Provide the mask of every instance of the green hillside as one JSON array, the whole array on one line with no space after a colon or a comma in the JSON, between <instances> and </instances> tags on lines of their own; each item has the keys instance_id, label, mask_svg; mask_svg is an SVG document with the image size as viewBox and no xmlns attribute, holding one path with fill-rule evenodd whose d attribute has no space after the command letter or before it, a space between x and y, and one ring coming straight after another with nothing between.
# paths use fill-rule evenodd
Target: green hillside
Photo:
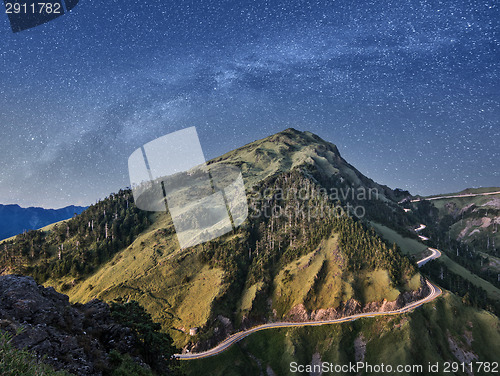
<instances>
[{"instance_id":1,"label":"green hillside","mask_svg":"<svg viewBox=\"0 0 500 376\"><path fill-rule=\"evenodd\" d=\"M444 362L458 362L476 360L487 362L498 362L500 351L500 322L497 317L488 312L464 306L456 296L446 292L444 296L410 313L402 315L362 319L353 322L315 327L267 330L252 335L218 356L200 360L184 361L188 375L200 375L209 370L211 375L257 375L261 374L290 375L290 362L306 365L328 362L337 366L362 361L373 365L383 363L395 367L399 365L424 365L439 362L441 371L437 375L447 375L443 371ZM353 373L339 372L333 374L346 375ZM455 375L468 375L463 372L456 372ZM376 373L362 372L368 375ZM488 373L475 372L479 375ZM423 372L413 374L427 374ZM298 374L310 374L306 372Z\"/></svg>"},{"instance_id":2,"label":"green hillside","mask_svg":"<svg viewBox=\"0 0 500 376\"><path fill-rule=\"evenodd\" d=\"M310 133L290 129L242 147L210 162L211 169L226 164L239 166L243 172L250 209L249 217L237 230L204 244L180 250L170 216L166 213L149 213L136 209L130 190L123 190L92 206L80 216L41 231L32 231L3 243L2 264L7 270L33 275L37 280L68 294L72 302L85 302L95 298L111 301L118 299L139 301L165 329L170 330L177 346L193 346L198 349L212 345L235 330L271 320L286 318L304 307L304 314L309 315L322 308L336 309L339 313L350 300L356 300L362 306L371 302L394 301L400 293L420 288L420 280L415 266L394 247L356 219L348 207L362 206L366 217L382 221L390 219L397 226L411 226L396 201L401 193L380 185L367 178L341 158L335 146ZM284 215L271 215L277 207L283 209ZM189 334L190 328L200 328L195 337Z\"/></svg>"},{"instance_id":3,"label":"green hillside","mask_svg":"<svg viewBox=\"0 0 500 376\"><path fill-rule=\"evenodd\" d=\"M459 192L448 193L426 196L422 198L438 198L448 196L462 195L471 194L478 194L487 193L498 192L500 191L500 187L480 187L476 188L467 188Z\"/></svg>"},{"instance_id":4,"label":"green hillside","mask_svg":"<svg viewBox=\"0 0 500 376\"><path fill-rule=\"evenodd\" d=\"M16 349L11 343L12 336L0 330L0 374L4 376L18 376L22 375L29 376L70 376L70 374L64 371L54 371L54 369L48 365L44 364L37 356L37 355L28 351Z\"/></svg>"},{"instance_id":5,"label":"green hillside","mask_svg":"<svg viewBox=\"0 0 500 376\"><path fill-rule=\"evenodd\" d=\"M370 222L370 225L386 240L391 243L396 243L401 249L405 254L412 255L420 256L427 248L427 246L421 242L420 242L415 239L404 237L395 231L388 227L375 222Z\"/></svg>"},{"instance_id":6,"label":"green hillside","mask_svg":"<svg viewBox=\"0 0 500 376\"><path fill-rule=\"evenodd\" d=\"M69 295L72 302L86 302L96 298L108 301L138 301L174 340L176 346L194 352L210 348L234 332L266 322L286 320L314 320L325 315L342 316L357 310L377 310L399 304L401 295L419 297L422 279L414 262L425 250L426 245L416 240L412 230L425 220L429 223L426 232L433 246L441 246L446 229L439 209L428 201L404 204L413 209L406 213L398 203L409 193L382 186L365 177L343 159L335 146L309 133L290 129L243 147L209 162L214 171L228 164L242 169L250 214L241 226L224 236L190 248L180 249L170 213L149 213L136 208L131 190L123 190L93 205L81 215L38 231L30 231L0 244L0 265L4 273L13 272L26 274ZM256 333L217 357L184 363L188 374L234 375L287 374L291 360L304 363L327 361L340 364L361 359L375 363L410 364L467 359L493 360L499 345L498 318L476 307L484 307L495 311L485 292L474 284L476 275L465 273L450 255L445 264L428 263L424 271L458 293L460 297L449 294L408 314L359 320L351 323L321 327L272 330ZM492 284L487 293L497 293Z\"/></svg>"},{"instance_id":7,"label":"green hillside","mask_svg":"<svg viewBox=\"0 0 500 376\"><path fill-rule=\"evenodd\" d=\"M475 194L476 196L457 197L449 198L442 198L430 201L434 207L438 209L436 219L440 222L441 230L445 232L450 238L470 245L478 251L482 251L494 255L498 256L498 250L500 246L500 233L497 228L500 224L500 193L483 195L486 193L500 192L500 188L493 187L487 188L467 189L459 193L434 196L434 198L467 194Z\"/></svg>"},{"instance_id":8,"label":"green hillside","mask_svg":"<svg viewBox=\"0 0 500 376\"><path fill-rule=\"evenodd\" d=\"M499 269L497 261L500 255L500 233L498 229L500 222L500 194L496 193L499 189L494 187L481 189L468 189L453 195L472 194L476 196L442 198L450 195L438 195L439 199L412 203L411 208L415 211L425 211L428 215L422 219L422 223L426 223L427 227L422 233L431 239L426 243L439 249L446 255L441 260L450 271L462 277L486 291L489 297L500 302L500 288ZM485 193L495 193L485 195Z\"/></svg>"}]
</instances>

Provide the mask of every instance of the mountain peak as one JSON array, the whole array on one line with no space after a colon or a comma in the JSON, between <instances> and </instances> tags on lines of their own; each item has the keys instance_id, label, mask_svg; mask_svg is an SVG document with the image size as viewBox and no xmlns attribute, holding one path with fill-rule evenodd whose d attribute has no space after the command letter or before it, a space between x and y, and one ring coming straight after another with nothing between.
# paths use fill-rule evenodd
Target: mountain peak
<instances>
[{"instance_id":1,"label":"mountain peak","mask_svg":"<svg viewBox=\"0 0 500 376\"><path fill-rule=\"evenodd\" d=\"M340 153L335 145L322 139L322 138L315 134L309 131L300 131L294 128L289 128L283 131L282 131L263 139L255 142L270 140L268 141L281 142L292 141L298 146L313 146L322 150L328 150L340 157Z\"/></svg>"},{"instance_id":2,"label":"mountain peak","mask_svg":"<svg viewBox=\"0 0 500 376\"><path fill-rule=\"evenodd\" d=\"M298 136L298 135L302 135L304 132L298 130L294 128L291 127L275 134L291 135Z\"/></svg>"},{"instance_id":3,"label":"mountain peak","mask_svg":"<svg viewBox=\"0 0 500 376\"><path fill-rule=\"evenodd\" d=\"M268 177L277 175L281 173L290 171L295 168L311 166L327 178L336 177L354 187L378 188L381 193L386 191L386 187L382 187L363 175L343 159L335 145L308 131L301 131L291 128L285 130L245 145L209 162L209 164L221 163L225 164L229 163L240 167L247 186L252 187ZM382 193L382 197L386 195Z\"/></svg>"}]
</instances>

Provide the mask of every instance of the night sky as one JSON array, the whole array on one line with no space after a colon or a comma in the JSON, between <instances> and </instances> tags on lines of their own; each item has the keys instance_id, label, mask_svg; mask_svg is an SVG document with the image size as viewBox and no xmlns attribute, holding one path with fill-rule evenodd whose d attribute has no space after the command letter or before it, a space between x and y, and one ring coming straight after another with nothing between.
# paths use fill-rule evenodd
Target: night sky
<instances>
[{"instance_id":1,"label":"night sky","mask_svg":"<svg viewBox=\"0 0 500 376\"><path fill-rule=\"evenodd\" d=\"M70 13L41 26L13 34L5 14L0 14L0 203L27 206L60 207L71 204L89 204L128 185L127 157L142 144L176 130L196 125L207 159L290 127L310 131L337 145L343 157L367 176L380 183L422 194L453 192L472 186L500 186L500 2L491 0L457 1L310 1L184 1L80 0L80 4Z\"/></svg>"}]
</instances>

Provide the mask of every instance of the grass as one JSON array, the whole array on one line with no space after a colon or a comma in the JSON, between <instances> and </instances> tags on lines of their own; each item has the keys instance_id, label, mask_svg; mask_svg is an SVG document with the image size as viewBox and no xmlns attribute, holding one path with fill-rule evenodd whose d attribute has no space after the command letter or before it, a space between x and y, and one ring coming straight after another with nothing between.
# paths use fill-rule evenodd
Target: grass
<instances>
[{"instance_id":1,"label":"grass","mask_svg":"<svg viewBox=\"0 0 500 376\"><path fill-rule=\"evenodd\" d=\"M426 245L420 242L415 239L404 237L395 231L383 225L379 224L375 222L370 222L370 223L377 233L390 243L395 243L401 248L402 252L408 255L419 255L427 249Z\"/></svg>"},{"instance_id":2,"label":"grass","mask_svg":"<svg viewBox=\"0 0 500 376\"><path fill-rule=\"evenodd\" d=\"M371 364L420 364L425 366L430 362L458 361L454 356L447 339L452 338L465 351L470 351L477 355L480 361L497 361L500 350L500 320L488 312L463 305L460 299L451 293L445 292L443 296L408 314L362 319L352 322L314 327L276 329L259 332L248 337L226 352L211 358L183 362L187 375L209 374L214 376L231 375L250 375L267 374L269 368L277 376L290 374L290 363L310 364L314 353L319 354L321 361L336 364L347 364L355 361L354 340L362 336L366 342L365 361ZM467 338L472 340L469 345Z\"/></svg>"},{"instance_id":3,"label":"grass","mask_svg":"<svg viewBox=\"0 0 500 376\"><path fill-rule=\"evenodd\" d=\"M53 227L56 225L64 223L69 220L67 218L66 220L62 220L48 225L41 228L39 230L44 232L48 232L52 231ZM2 240L0 240L0 244L2 244L4 242L10 241L15 239L19 234Z\"/></svg>"},{"instance_id":4,"label":"grass","mask_svg":"<svg viewBox=\"0 0 500 376\"><path fill-rule=\"evenodd\" d=\"M441 261L453 272L461 276L469 281L475 285L482 288L487 292L489 297L500 301L500 289L499 289L489 282L472 273L468 270L451 259L444 254L438 259Z\"/></svg>"},{"instance_id":5,"label":"grass","mask_svg":"<svg viewBox=\"0 0 500 376\"><path fill-rule=\"evenodd\" d=\"M195 280L186 287L184 298L176 310L180 322L188 328L203 326L207 321L209 317L212 302L217 296L221 290L222 282L221 282L223 274L221 270L217 269L209 269L206 265L197 276Z\"/></svg>"},{"instance_id":6,"label":"grass","mask_svg":"<svg viewBox=\"0 0 500 376\"><path fill-rule=\"evenodd\" d=\"M278 317L283 317L294 307L300 304L304 305L306 309L311 311L320 309L337 308L341 303L353 298L358 300L362 303L388 301L395 301L401 292L392 285L388 272L382 269L371 271L362 271L355 274L349 273L344 270L342 258L338 250L336 237L332 236L327 240L322 242L317 249L303 256L298 260L292 262L282 269L274 281L273 307L277 312ZM417 273L405 286L403 290L414 290L420 288L420 277Z\"/></svg>"},{"instance_id":7,"label":"grass","mask_svg":"<svg viewBox=\"0 0 500 376\"><path fill-rule=\"evenodd\" d=\"M449 213L449 204L452 204L451 208L461 209L473 204L476 208L486 209L488 214L484 215L484 213L482 218L478 218L477 214L468 212L461 218L456 218L449 231L450 236L455 239L459 238L470 243L476 243L476 248L486 251L487 247L487 236L490 240L490 244L500 241L500 233L496 232L494 224L496 213L498 210L498 199L500 199L500 194L494 195L447 199L433 201L434 205L439 209L440 216L443 217ZM494 210L489 211L490 208Z\"/></svg>"},{"instance_id":8,"label":"grass","mask_svg":"<svg viewBox=\"0 0 500 376\"><path fill-rule=\"evenodd\" d=\"M400 293L400 291L391 286L391 282L387 270L379 269L368 273L364 273L360 278L362 286L363 287L359 290L363 292L363 302L372 302L384 300L392 301L396 300Z\"/></svg>"},{"instance_id":9,"label":"grass","mask_svg":"<svg viewBox=\"0 0 500 376\"><path fill-rule=\"evenodd\" d=\"M466 237L462 240L469 241L481 239L486 244L486 235L495 240L500 239L500 235L495 233L491 230L482 227L482 221L474 222L475 218L469 218L466 216L463 221L459 220L452 225L449 232L452 238L457 238L460 233L464 232ZM461 276L477 286L482 288L487 292L489 297L500 301L500 289L494 286L494 285L478 276L449 258L445 254L439 259L453 272ZM431 201L435 207L439 209L441 217L448 213L445 206L453 202L457 208L463 208L473 203L476 207L482 207L495 198L500 198L500 194L493 195L443 199ZM499 191L500 188L491 188L469 189L459 192L459 194L470 193L483 193ZM498 269L499 261L490 255L493 267ZM481 231L470 237L470 233L476 229ZM485 257L487 254L482 253ZM463 230L467 228L466 232Z\"/></svg>"},{"instance_id":10,"label":"grass","mask_svg":"<svg viewBox=\"0 0 500 376\"><path fill-rule=\"evenodd\" d=\"M69 294L71 302L86 302L95 298L110 301L119 298L138 301L152 316L154 321L160 322L164 328L172 327L178 329L171 332L177 346L184 346L190 338L187 333L191 327L203 327L209 318L213 301L225 288L222 282L223 272L220 268L210 268L201 264L196 253L191 250L180 250L174 235L164 236L159 229L171 227L171 219L164 214L158 214L153 225L136 239L132 245L117 254L91 276L82 281L77 281L74 287L64 293ZM56 282L49 280L44 284L55 286L60 289L63 284L72 282L64 279Z\"/></svg>"},{"instance_id":11,"label":"grass","mask_svg":"<svg viewBox=\"0 0 500 376\"><path fill-rule=\"evenodd\" d=\"M198 253L192 249L180 250L174 235L165 235L163 230L172 226L171 219L165 214L156 214L152 225L145 231L128 247L114 256L110 261L100 267L94 274L83 280L75 281L70 277L55 281L49 280L44 284L54 286L60 290L63 285L74 286L63 292L70 296L71 302L86 302L96 298L106 301L112 301L119 298L125 300L137 300L152 316L153 320L159 322L165 329L173 328L170 332L176 346L183 347L191 338L188 334L190 327L205 327L212 313L214 300L226 291L227 285L223 283L224 272L218 268L211 268L201 263ZM342 258L337 249L337 239L333 236L321 243L319 248L286 266L277 276L274 281L273 306L281 317L297 304L304 304L308 310L335 307L351 298L356 298L363 302L389 300L395 300L400 292L391 287L387 272L381 270L356 276L344 272ZM263 287L262 283L257 283L241 292L237 314L240 318L250 311L258 291Z\"/></svg>"},{"instance_id":12,"label":"grass","mask_svg":"<svg viewBox=\"0 0 500 376\"><path fill-rule=\"evenodd\" d=\"M485 257L489 258L490 261L488 265L485 264L485 267L486 266L497 273L500 273L500 258L493 256L483 252L479 252L478 250L478 253Z\"/></svg>"},{"instance_id":13,"label":"grass","mask_svg":"<svg viewBox=\"0 0 500 376\"><path fill-rule=\"evenodd\" d=\"M21 350L14 348L11 344L11 337L7 332L0 331L0 374L4 376L69 376L70 374L64 371L59 371L57 372L47 365L41 362L35 354L25 350Z\"/></svg>"},{"instance_id":14,"label":"grass","mask_svg":"<svg viewBox=\"0 0 500 376\"><path fill-rule=\"evenodd\" d=\"M333 307L337 307L341 301L345 301L351 298L355 294L350 284L343 281L342 278L343 261L337 249L337 238L333 237L322 243L322 249L324 256L322 275L318 275L319 279L315 281L314 290L314 294L308 297L307 305L309 309L316 309Z\"/></svg>"}]
</instances>

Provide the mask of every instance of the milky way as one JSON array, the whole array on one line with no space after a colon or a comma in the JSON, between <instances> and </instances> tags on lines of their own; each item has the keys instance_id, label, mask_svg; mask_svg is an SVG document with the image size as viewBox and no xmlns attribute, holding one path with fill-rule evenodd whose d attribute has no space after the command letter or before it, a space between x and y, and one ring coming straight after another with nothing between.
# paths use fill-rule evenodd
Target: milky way
<instances>
[{"instance_id":1,"label":"milky way","mask_svg":"<svg viewBox=\"0 0 500 376\"><path fill-rule=\"evenodd\" d=\"M422 194L450 192L473 186L499 186L500 96L500 14L498 1L234 1L182 1L168 2L81 0L79 5L70 13L44 25L13 34L4 13L0 19L0 202L59 207L69 204L88 204L128 185L127 158L136 148L160 136L190 126L196 126L207 158L211 158L252 141L290 127L314 132L337 145L343 157L376 182Z\"/></svg>"}]
</instances>

